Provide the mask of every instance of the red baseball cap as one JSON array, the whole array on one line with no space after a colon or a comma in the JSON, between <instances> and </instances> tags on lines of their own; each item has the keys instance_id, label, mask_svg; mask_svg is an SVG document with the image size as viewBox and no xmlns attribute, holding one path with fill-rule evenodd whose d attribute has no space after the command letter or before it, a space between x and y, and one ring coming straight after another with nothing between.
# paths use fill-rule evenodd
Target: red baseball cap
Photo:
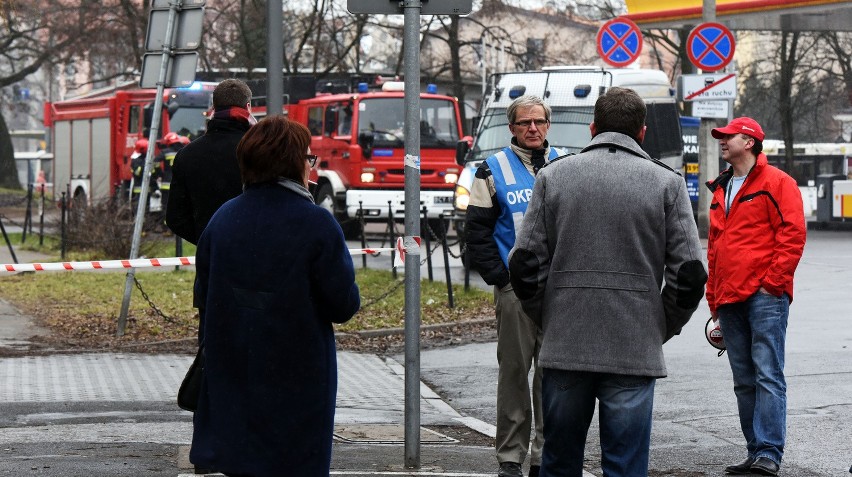
<instances>
[{"instance_id":1,"label":"red baseball cap","mask_svg":"<svg viewBox=\"0 0 852 477\"><path fill-rule=\"evenodd\" d=\"M765 135L760 125L753 119L746 117L734 118L726 127L712 129L711 133L714 138L719 139L723 138L726 135L739 133L748 135L760 141L764 141Z\"/></svg>"}]
</instances>

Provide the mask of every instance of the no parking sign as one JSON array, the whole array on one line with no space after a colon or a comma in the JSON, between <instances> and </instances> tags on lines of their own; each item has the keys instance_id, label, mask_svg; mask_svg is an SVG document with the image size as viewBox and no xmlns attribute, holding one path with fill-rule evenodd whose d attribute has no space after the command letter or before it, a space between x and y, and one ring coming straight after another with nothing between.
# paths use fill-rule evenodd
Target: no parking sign
<instances>
[{"instance_id":1,"label":"no parking sign","mask_svg":"<svg viewBox=\"0 0 852 477\"><path fill-rule=\"evenodd\" d=\"M687 53L691 63L702 70L708 72L718 71L728 65L733 58L735 49L735 39L730 30L722 24L710 22L699 25L690 32L687 39Z\"/></svg>"},{"instance_id":2,"label":"no parking sign","mask_svg":"<svg viewBox=\"0 0 852 477\"><path fill-rule=\"evenodd\" d=\"M642 48L642 36L638 26L629 19L619 17L608 21L602 25L597 34L597 50L602 59L608 64L615 67L623 67L632 63L640 56Z\"/></svg>"}]
</instances>

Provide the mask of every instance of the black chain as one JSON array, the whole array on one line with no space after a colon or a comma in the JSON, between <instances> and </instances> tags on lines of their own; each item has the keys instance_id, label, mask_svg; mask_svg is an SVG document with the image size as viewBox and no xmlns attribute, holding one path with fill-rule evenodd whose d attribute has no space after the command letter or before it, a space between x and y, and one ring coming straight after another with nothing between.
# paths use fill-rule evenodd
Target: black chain
<instances>
[{"instance_id":1,"label":"black chain","mask_svg":"<svg viewBox=\"0 0 852 477\"><path fill-rule=\"evenodd\" d=\"M23 224L13 220L4 215L0 214L0 220L3 220L5 225L11 225L17 227L23 228Z\"/></svg>"},{"instance_id":2,"label":"black chain","mask_svg":"<svg viewBox=\"0 0 852 477\"><path fill-rule=\"evenodd\" d=\"M8 207L11 206L16 206L22 204L27 201L27 196L19 197L8 195L0 196L0 206Z\"/></svg>"},{"instance_id":3,"label":"black chain","mask_svg":"<svg viewBox=\"0 0 852 477\"><path fill-rule=\"evenodd\" d=\"M176 323L174 319L168 316L161 311L153 302L149 297L142 287L141 283L137 279L135 275L133 277L136 286L153 311L165 321L172 324Z\"/></svg>"},{"instance_id":4,"label":"black chain","mask_svg":"<svg viewBox=\"0 0 852 477\"><path fill-rule=\"evenodd\" d=\"M399 280L394 286L381 295L371 300L365 304L362 304L360 309L363 310L383 299L387 297L399 289L404 284L404 280Z\"/></svg>"}]
</instances>

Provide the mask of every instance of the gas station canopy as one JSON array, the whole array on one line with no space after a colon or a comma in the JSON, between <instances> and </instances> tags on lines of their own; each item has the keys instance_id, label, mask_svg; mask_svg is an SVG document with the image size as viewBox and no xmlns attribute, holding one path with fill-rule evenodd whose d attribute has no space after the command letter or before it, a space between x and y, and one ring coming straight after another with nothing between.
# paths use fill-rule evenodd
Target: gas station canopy
<instances>
[{"instance_id":1,"label":"gas station canopy","mask_svg":"<svg viewBox=\"0 0 852 477\"><path fill-rule=\"evenodd\" d=\"M716 0L716 21L731 30L774 30L797 31L852 31L852 2L832 0ZM624 15L644 29L676 29L687 26L692 26L702 23L702 0L625 0L629 14Z\"/></svg>"}]
</instances>

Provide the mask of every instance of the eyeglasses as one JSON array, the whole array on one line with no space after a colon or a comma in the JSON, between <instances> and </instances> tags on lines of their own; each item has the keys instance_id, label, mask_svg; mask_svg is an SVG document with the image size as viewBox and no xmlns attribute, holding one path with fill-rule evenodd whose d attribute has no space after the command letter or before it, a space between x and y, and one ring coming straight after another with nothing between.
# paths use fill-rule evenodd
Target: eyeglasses
<instances>
[{"instance_id":1,"label":"eyeglasses","mask_svg":"<svg viewBox=\"0 0 852 477\"><path fill-rule=\"evenodd\" d=\"M306 154L305 158L308 162L311 168L312 167L313 168L316 164L318 157L317 155L311 154Z\"/></svg>"},{"instance_id":2,"label":"eyeglasses","mask_svg":"<svg viewBox=\"0 0 852 477\"><path fill-rule=\"evenodd\" d=\"M541 128L547 125L549 121L545 119L536 119L534 120L526 120L518 121L513 123L514 125L519 127L528 128L534 123L537 128Z\"/></svg>"}]
</instances>

